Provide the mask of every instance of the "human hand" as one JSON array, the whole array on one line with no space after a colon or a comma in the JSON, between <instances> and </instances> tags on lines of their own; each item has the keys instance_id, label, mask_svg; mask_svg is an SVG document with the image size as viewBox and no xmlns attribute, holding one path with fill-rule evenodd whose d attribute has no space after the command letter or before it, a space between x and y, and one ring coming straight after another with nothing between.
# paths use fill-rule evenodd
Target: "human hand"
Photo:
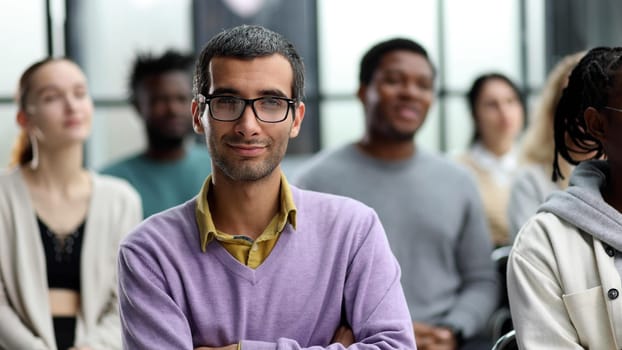
<instances>
[{"instance_id":1,"label":"human hand","mask_svg":"<svg viewBox=\"0 0 622 350\"><path fill-rule=\"evenodd\" d=\"M447 328L441 327L433 327L433 333L436 340L436 345L432 348L435 350L456 350L458 346L456 337L451 330Z\"/></svg>"},{"instance_id":2,"label":"human hand","mask_svg":"<svg viewBox=\"0 0 622 350\"><path fill-rule=\"evenodd\" d=\"M435 343L435 338L433 334L433 327L424 323L414 322L413 325L413 331L414 329L416 343L419 350L430 350L432 345Z\"/></svg>"},{"instance_id":3,"label":"human hand","mask_svg":"<svg viewBox=\"0 0 622 350\"><path fill-rule=\"evenodd\" d=\"M448 328L438 327L422 323L414 322L413 325L413 329L415 333L416 342L418 350L457 350L457 341L452 333Z\"/></svg>"},{"instance_id":4,"label":"human hand","mask_svg":"<svg viewBox=\"0 0 622 350\"><path fill-rule=\"evenodd\" d=\"M333 343L341 343L344 347L348 347L355 342L353 332L348 326L342 325L336 331L333 337L332 342Z\"/></svg>"}]
</instances>

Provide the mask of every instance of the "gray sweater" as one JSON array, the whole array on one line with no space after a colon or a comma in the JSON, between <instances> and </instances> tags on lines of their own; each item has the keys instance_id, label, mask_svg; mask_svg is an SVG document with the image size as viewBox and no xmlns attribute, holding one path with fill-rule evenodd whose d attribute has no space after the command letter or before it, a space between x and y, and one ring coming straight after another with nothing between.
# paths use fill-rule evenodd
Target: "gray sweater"
<instances>
[{"instance_id":1,"label":"gray sweater","mask_svg":"<svg viewBox=\"0 0 622 350\"><path fill-rule=\"evenodd\" d=\"M557 190L561 189L556 183L551 180L551 174L547 173L544 166L536 164L526 166L517 174L512 185L507 211L510 236L513 241L520 229L527 221L530 217L535 215L539 206L543 203L550 194Z\"/></svg>"},{"instance_id":2,"label":"gray sweater","mask_svg":"<svg viewBox=\"0 0 622 350\"><path fill-rule=\"evenodd\" d=\"M392 162L383 161L367 156L358 150L354 144L336 150L324 152L316 156L301 168L293 182L303 188L347 196L360 200L376 210L386 231L392 249L402 268L402 283L412 318L425 323L451 325L462 330L465 338L482 331L498 300L498 289L495 272L490 256L492 246L476 185L466 170L443 158L418 149L417 154L408 160Z\"/></svg>"}]
</instances>

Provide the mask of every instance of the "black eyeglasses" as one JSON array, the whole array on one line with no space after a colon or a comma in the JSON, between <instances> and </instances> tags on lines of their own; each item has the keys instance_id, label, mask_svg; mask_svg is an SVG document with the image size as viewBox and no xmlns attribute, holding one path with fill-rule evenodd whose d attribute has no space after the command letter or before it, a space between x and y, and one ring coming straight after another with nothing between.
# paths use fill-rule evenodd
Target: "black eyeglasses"
<instances>
[{"instance_id":1,"label":"black eyeglasses","mask_svg":"<svg viewBox=\"0 0 622 350\"><path fill-rule=\"evenodd\" d=\"M603 107L606 109L607 109L618 112L622 112L622 109L612 107L606 106Z\"/></svg>"},{"instance_id":2,"label":"black eyeglasses","mask_svg":"<svg viewBox=\"0 0 622 350\"><path fill-rule=\"evenodd\" d=\"M245 99L235 96L219 95L207 97L198 94L198 102L202 105L202 109L207 104L210 117L218 121L232 122L238 120L242 115L247 105L250 105L253 112L258 120L268 123L276 123L284 121L287 118L290 108L295 105L295 100L289 98L269 96L252 99Z\"/></svg>"}]
</instances>

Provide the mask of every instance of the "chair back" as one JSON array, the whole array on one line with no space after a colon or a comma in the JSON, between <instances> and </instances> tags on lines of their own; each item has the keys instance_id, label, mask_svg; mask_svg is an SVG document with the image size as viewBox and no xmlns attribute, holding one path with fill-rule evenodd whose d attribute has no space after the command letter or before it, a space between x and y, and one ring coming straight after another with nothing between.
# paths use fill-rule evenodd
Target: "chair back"
<instances>
[{"instance_id":1,"label":"chair back","mask_svg":"<svg viewBox=\"0 0 622 350\"><path fill-rule=\"evenodd\" d=\"M510 312L506 278L507 272L506 272L509 255L512 247L510 246L502 246L494 250L491 255L491 258L495 266L497 272L499 283L499 304L497 309L493 313L488 323L488 329L490 330L491 338L494 341L513 329L513 326Z\"/></svg>"},{"instance_id":2,"label":"chair back","mask_svg":"<svg viewBox=\"0 0 622 350\"><path fill-rule=\"evenodd\" d=\"M518 347L516 339L515 330L511 330L498 339L494 346L493 346L492 350L518 350Z\"/></svg>"}]
</instances>

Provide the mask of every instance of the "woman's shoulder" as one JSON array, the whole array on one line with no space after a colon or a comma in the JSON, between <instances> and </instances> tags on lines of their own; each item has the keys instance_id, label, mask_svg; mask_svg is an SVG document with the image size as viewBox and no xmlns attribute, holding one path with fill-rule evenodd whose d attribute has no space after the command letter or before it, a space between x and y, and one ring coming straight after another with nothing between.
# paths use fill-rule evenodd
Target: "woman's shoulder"
<instances>
[{"instance_id":1,"label":"woman's shoulder","mask_svg":"<svg viewBox=\"0 0 622 350\"><path fill-rule=\"evenodd\" d=\"M102 194L109 198L117 197L124 198L130 198L133 200L140 198L136 190L132 187L130 183L123 179L114 176L91 172L91 174L93 181L94 191Z\"/></svg>"},{"instance_id":2,"label":"woman's shoulder","mask_svg":"<svg viewBox=\"0 0 622 350\"><path fill-rule=\"evenodd\" d=\"M25 189L22 176L21 171L19 167L13 167L0 170L0 184L1 192L6 194L11 193L21 193Z\"/></svg>"},{"instance_id":3,"label":"woman's shoulder","mask_svg":"<svg viewBox=\"0 0 622 350\"><path fill-rule=\"evenodd\" d=\"M580 256L586 253L586 248L591 252L592 238L574 225L552 213L548 212L540 212L530 218L521 229L516 238L513 245L513 251L526 257L551 256L556 256L555 252L561 252L576 256Z\"/></svg>"},{"instance_id":4,"label":"woman's shoulder","mask_svg":"<svg viewBox=\"0 0 622 350\"><path fill-rule=\"evenodd\" d=\"M514 178L512 184L512 189L521 190L537 191L541 197L542 202L548 194L555 190L561 189L556 183L551 180L550 174L547 174L545 166L538 164L530 164L521 166Z\"/></svg>"},{"instance_id":5,"label":"woman's shoulder","mask_svg":"<svg viewBox=\"0 0 622 350\"><path fill-rule=\"evenodd\" d=\"M15 178L21 176L19 167L9 167L11 168L6 168L0 169L0 183L5 183L10 182L15 180Z\"/></svg>"},{"instance_id":6,"label":"woman's shoulder","mask_svg":"<svg viewBox=\"0 0 622 350\"><path fill-rule=\"evenodd\" d=\"M475 164L472 154L468 148L467 150L457 153L452 154L451 157L458 163L465 165L469 165L470 166Z\"/></svg>"},{"instance_id":7,"label":"woman's shoulder","mask_svg":"<svg viewBox=\"0 0 622 350\"><path fill-rule=\"evenodd\" d=\"M550 173L547 175L545 166L541 164L529 163L531 164L525 164L520 166L515 177L517 179L522 179L526 181L534 182L547 181L551 181Z\"/></svg>"},{"instance_id":8,"label":"woman's shoulder","mask_svg":"<svg viewBox=\"0 0 622 350\"><path fill-rule=\"evenodd\" d=\"M472 149L467 149L469 150L464 151L453 156L454 162L460 167L464 169L469 173L476 178L484 177L487 173L483 167L479 164L476 158L473 154Z\"/></svg>"}]
</instances>

